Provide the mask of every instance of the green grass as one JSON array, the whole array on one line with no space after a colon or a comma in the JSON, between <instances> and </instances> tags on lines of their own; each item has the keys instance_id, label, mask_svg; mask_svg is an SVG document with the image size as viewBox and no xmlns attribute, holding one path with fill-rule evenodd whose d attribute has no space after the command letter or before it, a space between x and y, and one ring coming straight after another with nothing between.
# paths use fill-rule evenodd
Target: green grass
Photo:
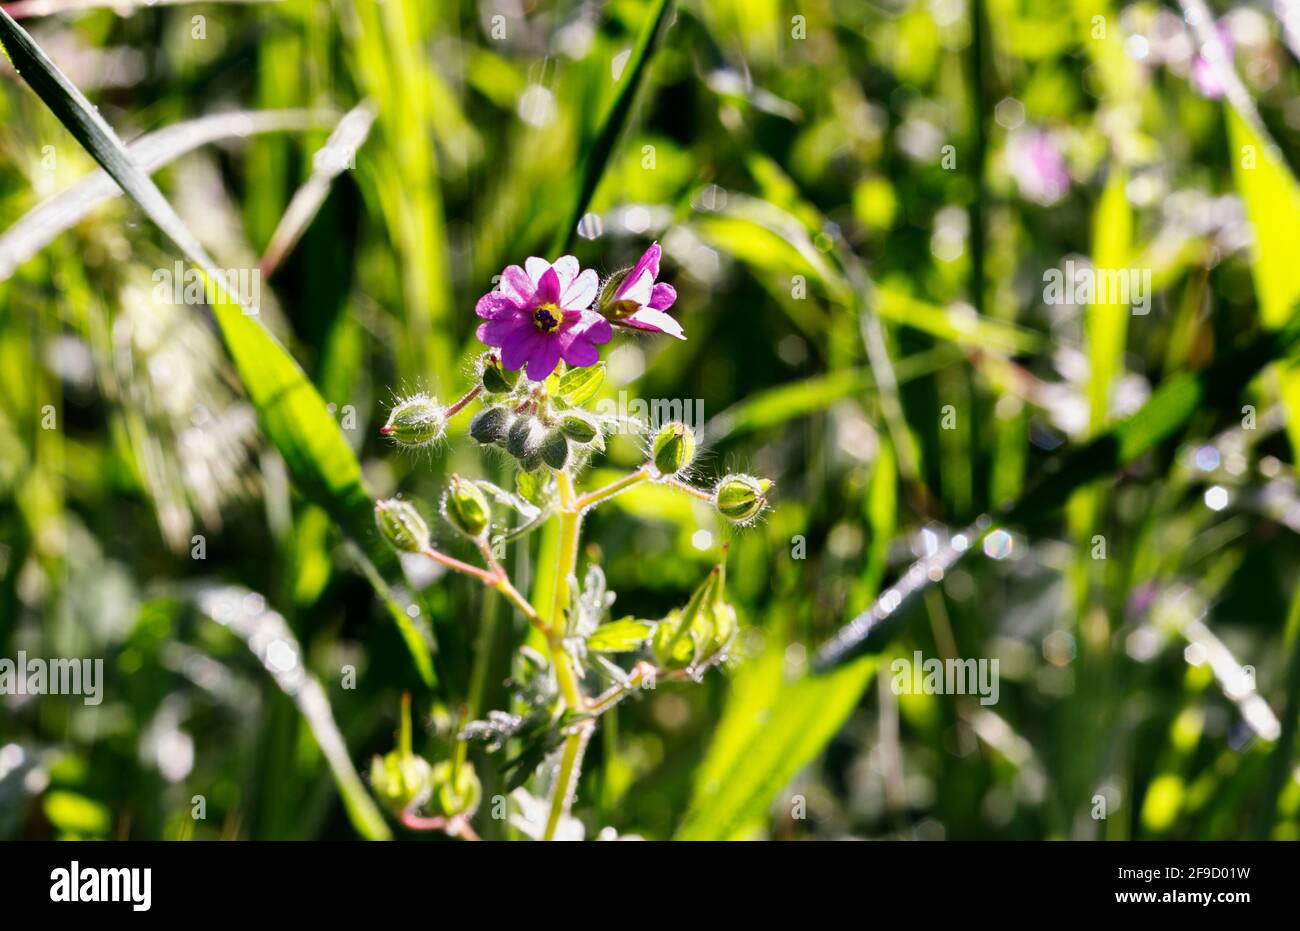
<instances>
[{"instance_id":1,"label":"green grass","mask_svg":"<svg viewBox=\"0 0 1300 931\"><path fill-rule=\"evenodd\" d=\"M454 472L513 487L513 464L467 445L462 422L421 455L398 455L378 434L393 397L424 389L451 401L474 382L474 303L506 264L571 251L604 276L659 240L688 340L621 339L605 349L607 375L595 398L701 399L705 426L693 477L704 487L731 470L774 478L773 505L754 526L733 530L706 503L639 486L587 519L581 560L603 565L619 617L656 618L683 602L728 545L728 591L743 625L734 660L698 685L667 682L619 705L587 748L574 813L587 827L658 837L1300 838L1295 736L1300 707L1296 321L1300 134L1286 117L1300 72L1266 15L1266 47L1238 44L1234 90L1222 101L1202 98L1178 70L1132 60L1128 39L1159 7L1073 3L1068 30L1056 5L984 6L979 30L916 2L885 13L869 4L622 0L592 8L550 1L498 22L476 4L282 2L273 4L169 5L0 20L0 40L18 76L0 87L0 655L105 656L109 678L101 708L66 697L0 704L0 733L44 770L34 793L0 791L0 837L409 837L377 811L361 771L392 747L401 692L414 695L416 752L436 761L453 754L460 710L508 709L530 628L472 581L404 567L374 530L372 500L399 494L433 502ZM322 700L281 689L254 644L206 618L197 592L242 591L282 619ZM964 696L891 694L888 662L917 652L1002 661L1001 699L989 708ZM1099 301L1079 308L1045 304L1042 273L1069 258L1152 271L1151 313ZM222 291L226 271L264 265L261 306L161 307L149 300L155 274L180 258ZM1007 160L1021 122L1059 141L1072 183L1057 203L1035 202ZM552 604L560 529L511 542L504 561L536 605ZM969 527L966 551L937 578L907 582L916 555ZM641 463L638 441L616 435L582 487L597 487ZM104 84L91 51L147 49L123 82ZM469 751L487 799L506 792L505 755ZM1243 693L1224 669L1188 661L1219 648L1255 676ZM346 165L312 163L348 113ZM480 813L474 828L485 838L519 838L516 828ZM1255 700L1279 723L1271 740L1247 726ZM474 559L430 510L439 548ZM1009 558L985 555L985 533L1009 531ZM1106 820L1089 816L1098 792L1112 801Z\"/></svg>"}]
</instances>

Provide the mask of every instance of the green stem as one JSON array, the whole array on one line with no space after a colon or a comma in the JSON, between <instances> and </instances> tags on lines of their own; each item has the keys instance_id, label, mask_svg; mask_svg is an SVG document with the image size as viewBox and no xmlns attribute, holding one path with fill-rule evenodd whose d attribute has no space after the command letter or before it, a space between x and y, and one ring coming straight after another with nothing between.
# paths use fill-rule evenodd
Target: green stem
<instances>
[{"instance_id":1,"label":"green stem","mask_svg":"<svg viewBox=\"0 0 1300 931\"><path fill-rule=\"evenodd\" d=\"M649 466L648 464L608 485L584 495L576 501L576 509L580 512L611 498L630 487L643 481L649 477Z\"/></svg>"},{"instance_id":2,"label":"green stem","mask_svg":"<svg viewBox=\"0 0 1300 931\"><path fill-rule=\"evenodd\" d=\"M442 553L432 548L428 548L423 551L423 555L451 569L473 576L489 586L496 586L499 578L492 573Z\"/></svg>"},{"instance_id":3,"label":"green stem","mask_svg":"<svg viewBox=\"0 0 1300 931\"><path fill-rule=\"evenodd\" d=\"M683 492L699 500L712 504L715 498L712 493L695 487L677 478L667 479L666 484Z\"/></svg>"},{"instance_id":4,"label":"green stem","mask_svg":"<svg viewBox=\"0 0 1300 931\"><path fill-rule=\"evenodd\" d=\"M594 723L588 722L581 725L566 737L554 787L548 819L543 839L548 841L553 840L560 820L567 810L569 801L576 790L576 785L580 774L582 754L587 740L594 727Z\"/></svg>"},{"instance_id":5,"label":"green stem","mask_svg":"<svg viewBox=\"0 0 1300 931\"><path fill-rule=\"evenodd\" d=\"M411 717L411 696L409 691L404 691L401 700L401 717L399 727L399 750L402 757L408 760L413 754L413 739Z\"/></svg>"},{"instance_id":6,"label":"green stem","mask_svg":"<svg viewBox=\"0 0 1300 931\"><path fill-rule=\"evenodd\" d=\"M576 572L581 518L581 511L571 478L564 470L556 473L560 502L560 535L551 616L547 638L559 688L569 710L582 711L586 704L570 658L564 647L564 611L570 600L568 578ZM573 794L580 771L581 752L592 727L586 723L567 736L562 749L560 767L554 787L544 839L551 840Z\"/></svg>"},{"instance_id":7,"label":"green stem","mask_svg":"<svg viewBox=\"0 0 1300 931\"><path fill-rule=\"evenodd\" d=\"M581 711L584 703L572 663L563 645L565 632L565 611L570 599L568 578L576 572L581 518L572 480L568 473L561 471L556 473L561 505L559 513L560 527L560 539L553 590L554 594L547 636L559 687L566 703L571 710Z\"/></svg>"}]
</instances>

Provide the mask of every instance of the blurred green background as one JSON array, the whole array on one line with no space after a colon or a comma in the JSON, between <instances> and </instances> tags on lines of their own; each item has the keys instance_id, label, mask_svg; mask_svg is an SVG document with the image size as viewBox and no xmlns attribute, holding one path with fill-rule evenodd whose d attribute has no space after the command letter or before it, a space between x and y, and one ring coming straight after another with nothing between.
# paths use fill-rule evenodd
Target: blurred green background
<instances>
[{"instance_id":1,"label":"blurred green background","mask_svg":"<svg viewBox=\"0 0 1300 931\"><path fill-rule=\"evenodd\" d=\"M665 837L1216 838L1300 836L1300 787L1295 766L1300 503L1286 427L1294 377L1270 370L1241 398L1201 408L1181 436L971 555L926 589L882 654L819 680L807 677L814 651L903 572L982 513L1015 498L1052 451L1082 442L1136 409L1172 374L1200 370L1241 337L1282 325L1300 291L1300 200L1289 168L1300 156L1298 44L1267 3L1217 8L1250 108L1242 117L1225 102L1178 5L1050 0L690 0L674 4L580 226L573 253L607 275L659 240L689 341L616 337L603 397L701 400L703 483L733 469L775 479L774 506L757 526L731 532L707 506L647 485L588 519L584 555L603 564L620 613L654 618L683 601L730 541L729 589L744 626L734 662L699 685L666 685L608 715L592 742L575 811L588 831ZM180 257L126 199L72 198L90 210L24 216L89 174L96 165L9 67L0 68L0 656L104 657L104 702L0 695L0 838L346 838L358 836L355 772L392 746L401 691L415 695L417 751L445 755L458 709L499 709L526 624L466 579L373 566L266 431L208 310L153 300L156 276ZM260 318L304 369L358 457L369 491L435 500L452 471L508 483L511 468L453 435L430 455L400 456L377 433L395 396L422 389L451 400L472 385L474 303L505 265L550 252L603 132L617 83L657 3L371 1L91 5L4 3L127 142L151 135L160 188L222 269L261 269ZM894 694L887 663L919 649L927 657L997 658L1002 682L995 706L969 696ZM1069 261L1150 271L1151 311L1045 302L1043 274ZM342 115L366 138L343 164L316 157ZM636 467L641 448L620 436L596 471ZM260 619L250 647L219 615L233 603ZM296 652L283 664L256 637L283 624ZM497 758L473 749L488 800L501 791ZM475 827L487 838L521 836L508 823L479 815ZM537 552L521 544L508 559L525 585ZM321 682L327 709L301 691L304 670ZM443 526L438 545L469 558Z\"/></svg>"}]
</instances>

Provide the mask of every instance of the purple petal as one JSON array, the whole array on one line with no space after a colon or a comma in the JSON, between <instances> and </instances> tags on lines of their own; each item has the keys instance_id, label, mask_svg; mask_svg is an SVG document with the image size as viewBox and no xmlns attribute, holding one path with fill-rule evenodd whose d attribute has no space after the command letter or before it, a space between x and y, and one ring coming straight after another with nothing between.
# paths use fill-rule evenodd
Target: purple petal
<instances>
[{"instance_id":1,"label":"purple petal","mask_svg":"<svg viewBox=\"0 0 1300 931\"><path fill-rule=\"evenodd\" d=\"M681 324L668 314L650 307L644 307L618 323L637 329L663 333L683 340L686 338Z\"/></svg>"},{"instance_id":2,"label":"purple petal","mask_svg":"<svg viewBox=\"0 0 1300 931\"><path fill-rule=\"evenodd\" d=\"M504 367L509 370L517 370L534 357L545 336L540 330L530 325L518 329L511 333L501 346L502 352L501 360Z\"/></svg>"},{"instance_id":3,"label":"purple petal","mask_svg":"<svg viewBox=\"0 0 1300 931\"><path fill-rule=\"evenodd\" d=\"M610 321L606 320L602 314L594 311L583 311L577 315L575 322L563 330L563 338L574 339L581 336L588 338L591 342L606 343L614 336L614 330L610 329Z\"/></svg>"},{"instance_id":4,"label":"purple petal","mask_svg":"<svg viewBox=\"0 0 1300 931\"><path fill-rule=\"evenodd\" d=\"M637 277L632 277L636 274L635 270L624 279L615 296L618 301L628 301L640 305L645 305L651 299L654 280L653 276L648 270L643 272Z\"/></svg>"},{"instance_id":5,"label":"purple petal","mask_svg":"<svg viewBox=\"0 0 1300 931\"><path fill-rule=\"evenodd\" d=\"M526 372L527 377L534 381L541 381L547 378L555 369L560 358L561 352L560 340L552 334L542 334L546 337L535 345L528 360Z\"/></svg>"},{"instance_id":6,"label":"purple petal","mask_svg":"<svg viewBox=\"0 0 1300 931\"><path fill-rule=\"evenodd\" d=\"M645 252L629 274L626 280L636 282L644 272L649 271L652 281L658 278L660 264L661 248L656 241Z\"/></svg>"},{"instance_id":7,"label":"purple petal","mask_svg":"<svg viewBox=\"0 0 1300 931\"><path fill-rule=\"evenodd\" d=\"M534 256L526 259L524 266L527 274L530 279L534 289L535 289L543 274L551 267L551 263L544 259L539 257Z\"/></svg>"},{"instance_id":8,"label":"purple petal","mask_svg":"<svg viewBox=\"0 0 1300 931\"><path fill-rule=\"evenodd\" d=\"M660 282L655 285L650 299L647 303L649 307L655 310L665 310L675 302L677 295L675 289L672 285Z\"/></svg>"},{"instance_id":9,"label":"purple petal","mask_svg":"<svg viewBox=\"0 0 1300 931\"><path fill-rule=\"evenodd\" d=\"M552 267L556 270L560 283L560 289L562 293L567 292L574 279L578 277L580 268L578 261L573 255L565 255L556 260Z\"/></svg>"},{"instance_id":10,"label":"purple petal","mask_svg":"<svg viewBox=\"0 0 1300 931\"><path fill-rule=\"evenodd\" d=\"M527 318L516 315L499 317L480 325L477 330L477 336L480 341L489 346L502 347L507 343L517 339L516 333L520 336L526 336L529 330L536 330Z\"/></svg>"},{"instance_id":11,"label":"purple petal","mask_svg":"<svg viewBox=\"0 0 1300 931\"><path fill-rule=\"evenodd\" d=\"M536 291L534 296L538 304L545 303L558 304L560 296L560 284L558 275L553 267L550 267L542 274L538 282Z\"/></svg>"},{"instance_id":12,"label":"purple petal","mask_svg":"<svg viewBox=\"0 0 1300 931\"><path fill-rule=\"evenodd\" d=\"M565 290L559 305L567 311L585 310L589 307L597 295L599 284L598 277L595 271L588 269L577 276ZM563 258L572 258L567 256Z\"/></svg>"},{"instance_id":13,"label":"purple petal","mask_svg":"<svg viewBox=\"0 0 1300 931\"><path fill-rule=\"evenodd\" d=\"M503 271L500 284L500 292L514 299L516 303L523 304L530 300L535 290L535 286L525 271L517 265L510 265Z\"/></svg>"},{"instance_id":14,"label":"purple petal","mask_svg":"<svg viewBox=\"0 0 1300 931\"><path fill-rule=\"evenodd\" d=\"M599 349L583 334L581 334L563 348L563 356L566 363L574 367L584 367L596 364L599 360Z\"/></svg>"},{"instance_id":15,"label":"purple petal","mask_svg":"<svg viewBox=\"0 0 1300 931\"><path fill-rule=\"evenodd\" d=\"M512 298L501 292L493 291L480 298L476 305L475 311L478 316L487 319L493 319L497 317L520 309L518 305Z\"/></svg>"},{"instance_id":16,"label":"purple petal","mask_svg":"<svg viewBox=\"0 0 1300 931\"><path fill-rule=\"evenodd\" d=\"M560 334L559 342L564 359L568 364L580 367L594 364L600 358L596 345L608 342L612 337L612 329L609 323L602 315L592 312L582 313L578 321Z\"/></svg>"}]
</instances>

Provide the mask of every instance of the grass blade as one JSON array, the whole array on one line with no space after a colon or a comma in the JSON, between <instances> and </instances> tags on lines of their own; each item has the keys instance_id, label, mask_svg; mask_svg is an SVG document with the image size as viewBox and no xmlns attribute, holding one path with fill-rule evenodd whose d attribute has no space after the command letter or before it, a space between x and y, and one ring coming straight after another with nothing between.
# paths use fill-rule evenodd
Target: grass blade
<instances>
[{"instance_id":1,"label":"grass blade","mask_svg":"<svg viewBox=\"0 0 1300 931\"><path fill-rule=\"evenodd\" d=\"M319 128L330 125L335 115L326 111L286 110L253 112L243 111L212 115L176 124L148 134L127 145L127 150L140 168L150 174L192 151L214 142L258 134ZM123 190L103 169L99 169L31 209L0 236L0 282L9 279L21 264L34 256L62 233L83 219L102 203L121 194Z\"/></svg>"},{"instance_id":2,"label":"grass blade","mask_svg":"<svg viewBox=\"0 0 1300 931\"><path fill-rule=\"evenodd\" d=\"M314 155L312 175L296 191L272 236L261 262L262 275L269 278L293 249L316 215L329 193L332 182L345 168L354 163L357 151L366 140L376 118L375 108L364 100L341 119L324 146Z\"/></svg>"},{"instance_id":3,"label":"grass blade","mask_svg":"<svg viewBox=\"0 0 1300 931\"><path fill-rule=\"evenodd\" d=\"M564 221L557 231L550 254L557 256L567 251L571 244L579 222L599 183L619 135L629 117L636 92L651 57L671 4L671 0L657 0L626 64L610 105L603 115L594 139L587 148L579 174L580 183Z\"/></svg>"},{"instance_id":4,"label":"grass blade","mask_svg":"<svg viewBox=\"0 0 1300 931\"><path fill-rule=\"evenodd\" d=\"M814 674L785 687L773 704L761 708L728 712L768 723L729 737L729 745L713 752L700 771L702 775L725 773L702 781L679 836L693 839L733 837L754 823L785 784L823 749L855 707L875 668L873 656L892 636L907 604L931 585L923 567L920 572L910 571L818 653ZM999 522L1014 523L1035 518L1064 504L1075 490L1123 466L1177 433L1199 409L1230 403L1266 365L1289 354L1300 340L1300 327L1292 325L1279 332L1262 334L1239 351L1228 353L1202 373L1178 375L1163 386L1142 409L1090 443L1050 462L1027 492L999 513ZM936 556L947 569L974 546L979 535L995 526L985 517L968 532L968 547ZM713 756L726 753L736 765L719 766Z\"/></svg>"},{"instance_id":5,"label":"grass blade","mask_svg":"<svg viewBox=\"0 0 1300 931\"><path fill-rule=\"evenodd\" d=\"M390 577L396 572L396 557L374 529L371 496L363 484L359 462L313 384L288 352L258 320L245 312L218 268L100 114L11 17L0 8L0 42L18 72L77 140L179 249L200 268L221 296L211 305L224 341L268 437L284 458L300 492L324 509L382 573ZM431 687L435 679L429 648L402 606L389 597L384 598L424 682Z\"/></svg>"},{"instance_id":6,"label":"grass blade","mask_svg":"<svg viewBox=\"0 0 1300 931\"><path fill-rule=\"evenodd\" d=\"M748 728L738 721L727 745L731 747L726 760L706 762L700 773L724 772L724 777L703 779L676 837L689 840L721 840L739 837L765 814L773 799L807 763L811 761L834 736L857 703L876 669L875 657L865 657L826 676L806 677L782 688L770 707L736 709L739 716L752 722ZM754 696L762 698L767 689L753 689Z\"/></svg>"},{"instance_id":7,"label":"grass blade","mask_svg":"<svg viewBox=\"0 0 1300 931\"><path fill-rule=\"evenodd\" d=\"M319 681L306 670L303 650L282 616L248 597L252 593L240 587L224 586L204 589L196 599L203 613L235 634L244 642L271 675L281 690L292 699L308 725L329 766L351 821L361 836L371 840L390 840L391 833L382 815L367 792L355 768L334 718L328 698Z\"/></svg>"},{"instance_id":8,"label":"grass blade","mask_svg":"<svg viewBox=\"0 0 1300 931\"><path fill-rule=\"evenodd\" d=\"M990 517L982 517L965 534L969 549L943 548L929 562L941 565L945 572L978 542L980 537L999 524L1013 525L1037 520L1064 504L1076 490L1125 466L1173 436L1199 411L1223 408L1234 402L1253 378L1269 364L1290 357L1300 342L1300 320L1279 331L1261 333L1240 349L1226 353L1200 373L1182 373L1166 381L1140 410L1082 447L1063 452L1047 462L1025 493ZM929 563L915 562L903 578L848 624L819 651L814 669L824 672L863 654L876 651L891 638L908 604L932 585L926 573Z\"/></svg>"}]
</instances>

